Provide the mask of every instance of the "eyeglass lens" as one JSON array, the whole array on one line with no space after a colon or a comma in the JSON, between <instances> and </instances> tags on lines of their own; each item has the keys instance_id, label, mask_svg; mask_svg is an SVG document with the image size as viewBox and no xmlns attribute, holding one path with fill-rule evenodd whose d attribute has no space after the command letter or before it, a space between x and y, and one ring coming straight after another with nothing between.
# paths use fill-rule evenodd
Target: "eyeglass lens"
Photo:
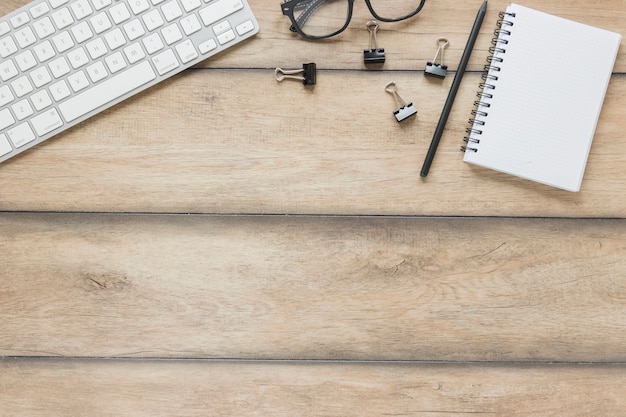
<instances>
[{"instance_id":1,"label":"eyeglass lens","mask_svg":"<svg viewBox=\"0 0 626 417\"><path fill-rule=\"evenodd\" d=\"M293 9L293 15L301 30L305 35L313 37L323 37L334 34L342 29L347 25L349 16L350 2L346 0L302 0L295 5ZM370 0L369 3L376 17L382 20L391 21L401 20L414 14L423 4L423 0Z\"/></svg>"},{"instance_id":2,"label":"eyeglass lens","mask_svg":"<svg viewBox=\"0 0 626 417\"><path fill-rule=\"evenodd\" d=\"M404 19L410 16L423 6L423 0L370 0L369 2L374 12L379 18L390 21L396 21Z\"/></svg>"},{"instance_id":3,"label":"eyeglass lens","mask_svg":"<svg viewBox=\"0 0 626 417\"><path fill-rule=\"evenodd\" d=\"M293 15L301 30L305 35L315 37L323 37L334 33L345 27L349 14L349 2L345 0L304 0L297 3L293 9Z\"/></svg>"}]
</instances>

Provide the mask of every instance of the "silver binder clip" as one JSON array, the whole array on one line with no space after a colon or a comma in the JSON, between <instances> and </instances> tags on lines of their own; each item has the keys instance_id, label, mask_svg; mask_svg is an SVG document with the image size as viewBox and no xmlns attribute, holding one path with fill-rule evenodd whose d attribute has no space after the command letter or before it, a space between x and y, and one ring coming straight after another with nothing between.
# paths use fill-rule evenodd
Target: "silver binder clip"
<instances>
[{"instance_id":1,"label":"silver binder clip","mask_svg":"<svg viewBox=\"0 0 626 417\"><path fill-rule=\"evenodd\" d=\"M449 46L449 42L446 38L440 37L437 40L438 48L435 56L432 61L427 62L424 74L428 76L431 76L443 79L446 75L447 71L447 65L444 65L444 54L445 48ZM436 63L439 57L439 64Z\"/></svg>"},{"instance_id":2,"label":"silver binder clip","mask_svg":"<svg viewBox=\"0 0 626 417\"><path fill-rule=\"evenodd\" d=\"M383 64L385 61L385 53L384 48L379 48L377 40L377 33L379 26L377 22L372 20L367 23L367 28L370 34L369 41L369 49L363 50L364 56L364 62L366 65L377 64Z\"/></svg>"},{"instance_id":3,"label":"silver binder clip","mask_svg":"<svg viewBox=\"0 0 626 417\"><path fill-rule=\"evenodd\" d=\"M290 70L284 70L280 68L275 68L275 79L280 82L286 79L293 79L302 81L304 85L316 85L316 63L304 63L302 69Z\"/></svg>"},{"instance_id":4,"label":"silver binder clip","mask_svg":"<svg viewBox=\"0 0 626 417\"><path fill-rule=\"evenodd\" d=\"M393 95L396 105L401 106L396 110L393 113L397 121L401 122L417 114L417 110L412 103L407 103L402 99L398 93L397 87L395 82L390 82L385 86L385 91Z\"/></svg>"}]
</instances>

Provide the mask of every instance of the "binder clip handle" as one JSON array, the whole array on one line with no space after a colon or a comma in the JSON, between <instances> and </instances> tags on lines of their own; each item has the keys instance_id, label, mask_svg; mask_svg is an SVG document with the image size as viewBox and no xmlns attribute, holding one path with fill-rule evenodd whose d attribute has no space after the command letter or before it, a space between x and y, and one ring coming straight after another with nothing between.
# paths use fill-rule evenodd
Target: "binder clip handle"
<instances>
[{"instance_id":1,"label":"binder clip handle","mask_svg":"<svg viewBox=\"0 0 626 417\"><path fill-rule=\"evenodd\" d=\"M446 38L442 37L438 37L437 42L438 48L434 57L432 61L427 62L426 68L424 74L430 76L441 78L445 78L447 71L447 65L444 65L444 56L445 48L449 47L449 42ZM439 63L436 62L439 57Z\"/></svg>"},{"instance_id":2,"label":"binder clip handle","mask_svg":"<svg viewBox=\"0 0 626 417\"><path fill-rule=\"evenodd\" d=\"M279 68L275 68L275 79L280 82L286 79L290 79L301 80L304 85L316 85L316 63L304 63L302 69L286 70Z\"/></svg>"},{"instance_id":3,"label":"binder clip handle","mask_svg":"<svg viewBox=\"0 0 626 417\"><path fill-rule=\"evenodd\" d=\"M369 39L369 49L363 50L364 56L364 64L381 64L385 62L385 53L384 48L378 48L377 33L379 26L377 22L373 20L367 22L367 28L370 34Z\"/></svg>"}]
</instances>

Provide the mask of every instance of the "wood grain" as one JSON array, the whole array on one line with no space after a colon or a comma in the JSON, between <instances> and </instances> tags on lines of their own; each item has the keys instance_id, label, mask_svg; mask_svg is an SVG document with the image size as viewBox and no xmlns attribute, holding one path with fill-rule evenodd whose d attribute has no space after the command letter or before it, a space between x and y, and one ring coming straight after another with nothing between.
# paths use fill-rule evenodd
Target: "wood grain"
<instances>
[{"instance_id":1,"label":"wood grain","mask_svg":"<svg viewBox=\"0 0 626 417\"><path fill-rule=\"evenodd\" d=\"M319 416L446 416L470 414L496 416L621 416L625 407L626 173L622 143L626 129L626 56L619 52L580 193L569 193L463 164L459 150L498 14L510 1L492 0L429 178L421 180L418 173L453 77L434 82L423 77L423 67L434 55L438 35L452 41L445 60L453 74L480 1L429 0L419 16L403 23L383 24L378 38L388 57L383 70L369 70L362 64L362 50L368 46L367 7L358 0L350 29L326 42L307 42L290 33L277 1L249 0L262 27L258 36L92 119L0 167L0 416ZM623 32L626 8L623 1L524 0L524 5L613 31ZM273 80L274 67L299 68L305 61L318 64L318 83L314 88ZM396 105L383 86L396 80L401 96L419 109L417 119L399 126L391 114ZM0 16L26 4L28 0L1 0Z\"/></svg>"},{"instance_id":2,"label":"wood grain","mask_svg":"<svg viewBox=\"0 0 626 417\"><path fill-rule=\"evenodd\" d=\"M430 176L424 181L418 175L451 81L451 76L442 83L426 79L422 72L425 59L432 59L433 48L415 47L402 35L432 41L435 28L454 28L463 39L473 18L474 3L446 1L432 3L415 22L390 29L388 43L426 52L410 69L391 58L384 71L366 71L361 64L342 65L331 55L327 64L321 62L317 86L308 89L297 83L276 83L272 68L299 66L320 56L322 49L344 55L349 47L358 55L363 47L354 32L330 42L307 42L293 38L283 30L284 17L279 13L278 4L253 2L264 30L258 38L214 63L217 68L189 71L96 117L5 164L0 171L0 210L213 213L333 214L600 217L625 217L626 209L622 196L626 190L626 172L621 160L622 114L626 99L626 80L621 73L613 77L601 116L581 193L570 193L462 163L459 150L480 79L478 73L467 74L453 110ZM615 30L624 11L609 1L594 6L593 17L579 3L543 2L540 8ZM396 106L383 86L396 80L402 96L420 111L416 120L400 126L391 115ZM472 56L483 64L490 38L487 33ZM455 39L447 57L455 63L465 40ZM0 13L26 3L22 0L3 1ZM506 2L490 2L490 12L493 16ZM366 17L364 5L357 5L356 21ZM296 56L311 48L321 48L316 56ZM398 50L402 57L413 59L408 50ZM282 59L282 51L295 59Z\"/></svg>"},{"instance_id":3,"label":"wood grain","mask_svg":"<svg viewBox=\"0 0 626 417\"><path fill-rule=\"evenodd\" d=\"M16 356L228 358L267 359L450 360L461 361L574 361L613 362L626 360L626 335L623 330L626 224L623 220L437 219L262 217L59 215L3 214L0 218L4 279L0 285L0 355Z\"/></svg>"},{"instance_id":4,"label":"wood grain","mask_svg":"<svg viewBox=\"0 0 626 417\"><path fill-rule=\"evenodd\" d=\"M619 123L626 103L626 77L616 75L610 84L580 193L571 193L463 163L460 149L480 77L469 73L459 94L429 177L422 181L419 172L451 80L441 84L412 73L321 71L316 88L307 90L299 83L276 83L270 70L192 70L71 130L4 165L0 171L1 210L144 212L339 214L600 217L626 217L626 167L621 160L623 125ZM402 96L418 107L418 118L400 126L391 113L397 107L383 86L394 79ZM349 85L350 94L337 94Z\"/></svg>"},{"instance_id":5,"label":"wood grain","mask_svg":"<svg viewBox=\"0 0 626 417\"><path fill-rule=\"evenodd\" d=\"M215 68L267 68L299 66L304 62L316 61L322 69L364 69L362 50L368 48L369 38L366 24L372 17L363 2L355 2L354 13L349 29L337 37L322 42L306 41L289 31L290 20L281 14L280 1L248 0L261 26L260 33L253 39L205 62L200 66ZM445 54L451 70L456 68L480 4L479 0L458 1L454 0L427 0L425 7L416 18L396 23L382 23L378 41L386 51L385 69L398 70L423 70L426 63L434 57L436 50L436 37L446 36L451 43ZM589 2L552 0L526 0L523 5L617 32L623 31L623 22L626 18L626 11L620 1L610 0L593 3L592 14ZM478 72L482 69L498 15L509 4L510 0L490 0L484 24L468 69ZM0 4L0 16L28 3L28 0L3 0ZM626 59L621 53L616 64L616 72L626 71Z\"/></svg>"},{"instance_id":6,"label":"wood grain","mask_svg":"<svg viewBox=\"0 0 626 417\"><path fill-rule=\"evenodd\" d=\"M3 405L1 414L9 416L50 417L73 415L106 416L128 415L139 416L223 416L227 415L248 416L416 416L425 417L469 415L503 417L519 416L556 417L621 416L626 405L626 373L623 366L497 366L435 364L369 363L260 363L179 361L31 361L11 360L0 363L0 401Z\"/></svg>"}]
</instances>

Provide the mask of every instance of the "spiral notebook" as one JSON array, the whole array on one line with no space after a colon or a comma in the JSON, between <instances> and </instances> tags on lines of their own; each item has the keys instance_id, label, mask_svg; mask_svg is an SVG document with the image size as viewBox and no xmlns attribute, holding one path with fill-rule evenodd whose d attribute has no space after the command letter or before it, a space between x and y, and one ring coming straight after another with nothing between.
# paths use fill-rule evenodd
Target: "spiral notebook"
<instances>
[{"instance_id":1,"label":"spiral notebook","mask_svg":"<svg viewBox=\"0 0 626 417\"><path fill-rule=\"evenodd\" d=\"M538 11L512 3L500 16L483 80L466 138L464 161L505 173L570 191L579 191L598 119L621 40L621 35Z\"/></svg>"}]
</instances>

